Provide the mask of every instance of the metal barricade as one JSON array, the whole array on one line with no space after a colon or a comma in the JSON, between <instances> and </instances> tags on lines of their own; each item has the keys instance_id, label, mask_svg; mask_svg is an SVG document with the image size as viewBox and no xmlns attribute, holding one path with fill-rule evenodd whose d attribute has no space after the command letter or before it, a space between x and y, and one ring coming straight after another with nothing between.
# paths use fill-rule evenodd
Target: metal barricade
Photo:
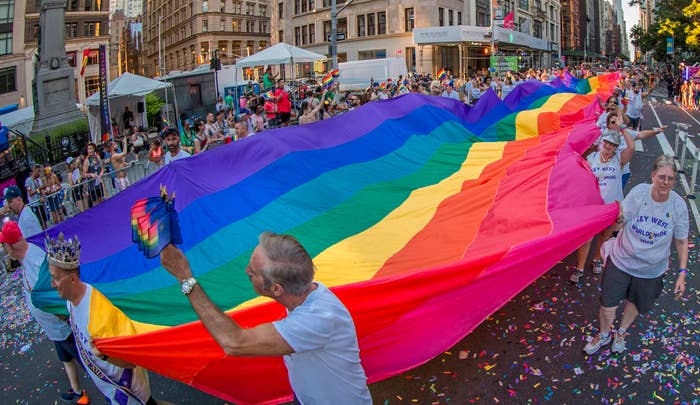
<instances>
[{"instance_id":1,"label":"metal barricade","mask_svg":"<svg viewBox=\"0 0 700 405\"><path fill-rule=\"evenodd\" d=\"M700 160L700 151L692 140L692 136L688 132L690 125L683 123L674 122L676 129L674 147L674 152L678 174L685 174L688 162L687 161L688 156L692 161L692 169L691 179L688 186L688 192L687 197L690 199L695 199L695 191L697 179L698 163Z\"/></svg>"},{"instance_id":2,"label":"metal barricade","mask_svg":"<svg viewBox=\"0 0 700 405\"><path fill-rule=\"evenodd\" d=\"M119 170L106 173L96 179L88 179L72 186L63 183L62 189L54 193L42 195L40 199L28 204L39 220L42 228L46 229L80 213L115 195L126 187L140 180L150 174L142 162L134 162Z\"/></svg>"}]
</instances>

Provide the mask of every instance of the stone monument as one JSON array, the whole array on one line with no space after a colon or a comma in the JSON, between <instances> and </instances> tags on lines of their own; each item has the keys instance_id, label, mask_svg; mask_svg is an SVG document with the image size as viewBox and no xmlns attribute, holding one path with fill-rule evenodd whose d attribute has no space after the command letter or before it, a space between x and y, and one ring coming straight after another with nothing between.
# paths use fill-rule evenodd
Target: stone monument
<instances>
[{"instance_id":1,"label":"stone monument","mask_svg":"<svg viewBox=\"0 0 700 405\"><path fill-rule=\"evenodd\" d=\"M40 0L40 14L38 44L38 56L34 63L35 76L33 83L35 116L31 133L44 133L49 129L78 120L85 120L84 115L76 108L75 85L74 69L69 65L65 50L64 35L64 16L66 5L66 0Z\"/></svg>"}]
</instances>

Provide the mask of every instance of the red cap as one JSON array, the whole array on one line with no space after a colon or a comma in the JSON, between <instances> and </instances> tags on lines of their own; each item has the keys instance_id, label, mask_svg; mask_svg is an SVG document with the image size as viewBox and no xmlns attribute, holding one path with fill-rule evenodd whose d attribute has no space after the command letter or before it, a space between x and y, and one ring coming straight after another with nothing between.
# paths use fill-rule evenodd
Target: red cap
<instances>
[{"instance_id":1,"label":"red cap","mask_svg":"<svg viewBox=\"0 0 700 405\"><path fill-rule=\"evenodd\" d=\"M5 223L0 234L0 242L3 242L12 245L16 243L21 240L23 236L16 222L10 221Z\"/></svg>"}]
</instances>

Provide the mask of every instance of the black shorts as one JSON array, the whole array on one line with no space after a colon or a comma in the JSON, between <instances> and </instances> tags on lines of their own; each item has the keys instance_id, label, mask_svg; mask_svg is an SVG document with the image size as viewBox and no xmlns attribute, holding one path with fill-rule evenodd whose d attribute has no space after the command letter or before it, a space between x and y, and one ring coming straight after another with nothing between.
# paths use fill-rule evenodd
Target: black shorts
<instances>
[{"instance_id":1,"label":"black shorts","mask_svg":"<svg viewBox=\"0 0 700 405\"><path fill-rule=\"evenodd\" d=\"M281 123L287 123L290 121L291 113L289 112L278 112L278 119L279 119Z\"/></svg>"},{"instance_id":2,"label":"black shorts","mask_svg":"<svg viewBox=\"0 0 700 405\"><path fill-rule=\"evenodd\" d=\"M656 278L649 279L639 278L626 273L615 266L609 258L605 267L601 283L601 305L605 307L617 307L624 298L635 305L639 313L643 314L649 311L653 305L655 300L659 297L663 289L663 275Z\"/></svg>"},{"instance_id":3,"label":"black shorts","mask_svg":"<svg viewBox=\"0 0 700 405\"><path fill-rule=\"evenodd\" d=\"M77 347L75 342L74 335L71 333L68 338L62 341L53 341L55 346L57 355L59 359L63 362L69 362L74 359L78 359Z\"/></svg>"}]
</instances>

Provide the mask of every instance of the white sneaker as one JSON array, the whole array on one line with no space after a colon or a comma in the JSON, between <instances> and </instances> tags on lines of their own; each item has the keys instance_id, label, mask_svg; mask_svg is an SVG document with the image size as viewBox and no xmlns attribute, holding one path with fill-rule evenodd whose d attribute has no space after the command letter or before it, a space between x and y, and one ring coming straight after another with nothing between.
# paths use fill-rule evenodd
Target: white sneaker
<instances>
[{"instance_id":1,"label":"white sneaker","mask_svg":"<svg viewBox=\"0 0 700 405\"><path fill-rule=\"evenodd\" d=\"M592 267L592 272L595 274L601 274L603 270L603 264L601 260L593 260Z\"/></svg>"},{"instance_id":2,"label":"white sneaker","mask_svg":"<svg viewBox=\"0 0 700 405\"><path fill-rule=\"evenodd\" d=\"M611 351L615 353L623 353L626 349L626 343L625 339L628 334L629 333L616 333L611 347Z\"/></svg>"},{"instance_id":3,"label":"white sneaker","mask_svg":"<svg viewBox=\"0 0 700 405\"><path fill-rule=\"evenodd\" d=\"M577 284L579 283L584 274L584 271L581 269L575 269L572 273L569 279L570 282Z\"/></svg>"},{"instance_id":4,"label":"white sneaker","mask_svg":"<svg viewBox=\"0 0 700 405\"><path fill-rule=\"evenodd\" d=\"M607 337L603 337L600 333L591 338L590 337L588 342L583 349L585 353L591 355L597 352L601 347L610 343L612 339L609 333Z\"/></svg>"}]
</instances>

